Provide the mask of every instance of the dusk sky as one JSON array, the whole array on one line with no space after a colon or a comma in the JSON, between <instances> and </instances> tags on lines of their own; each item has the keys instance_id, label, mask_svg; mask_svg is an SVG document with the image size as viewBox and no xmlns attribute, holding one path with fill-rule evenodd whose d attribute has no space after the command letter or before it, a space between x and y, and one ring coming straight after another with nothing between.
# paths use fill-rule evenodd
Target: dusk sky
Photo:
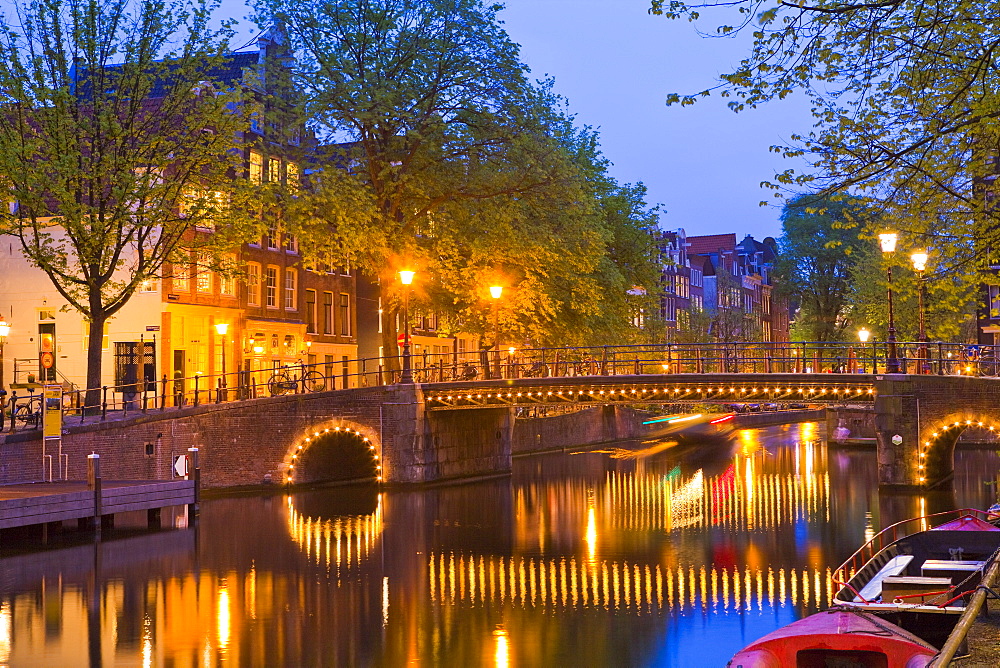
<instances>
[{"instance_id":1,"label":"dusk sky","mask_svg":"<svg viewBox=\"0 0 1000 668\"><path fill-rule=\"evenodd\" d=\"M643 182L648 188L648 202L663 204L662 228L684 228L689 235L735 232L740 238L749 233L758 238L780 235L779 208L757 206L761 200L773 201L773 193L758 186L777 172L800 164L768 152L769 145L785 143L794 132L807 132L813 122L803 101L785 101L735 115L717 95L690 107L666 107L665 100L669 92L694 93L716 84L719 73L730 71L746 52L747 40L701 38L690 23L648 15L649 0L507 0L501 16L511 39L521 45L521 57L536 78L554 76L556 91L566 97L578 123L598 127L604 154L614 163L611 172L620 182ZM222 8L241 20L241 34L254 35L240 0L225 0Z\"/></svg>"}]
</instances>

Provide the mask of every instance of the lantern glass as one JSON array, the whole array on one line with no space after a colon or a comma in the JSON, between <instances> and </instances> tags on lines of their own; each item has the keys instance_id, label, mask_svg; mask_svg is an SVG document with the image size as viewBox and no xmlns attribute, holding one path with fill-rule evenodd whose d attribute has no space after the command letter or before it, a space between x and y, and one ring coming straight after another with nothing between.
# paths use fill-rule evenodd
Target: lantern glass
<instances>
[{"instance_id":1,"label":"lantern glass","mask_svg":"<svg viewBox=\"0 0 1000 668\"><path fill-rule=\"evenodd\" d=\"M882 252L887 253L894 252L896 247L898 236L896 233L888 232L890 233L882 233L878 235Z\"/></svg>"}]
</instances>

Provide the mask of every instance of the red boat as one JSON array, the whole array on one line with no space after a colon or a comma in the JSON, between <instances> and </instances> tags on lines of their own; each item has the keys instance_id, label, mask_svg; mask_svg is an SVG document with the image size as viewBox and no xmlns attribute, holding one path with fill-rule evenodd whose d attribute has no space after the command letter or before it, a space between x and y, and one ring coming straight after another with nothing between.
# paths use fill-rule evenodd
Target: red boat
<instances>
[{"instance_id":1,"label":"red boat","mask_svg":"<svg viewBox=\"0 0 1000 668\"><path fill-rule=\"evenodd\" d=\"M860 668L921 668L929 664L937 652L935 648L912 634L878 617L854 609L832 608L789 624L761 638L743 649L730 660L728 668L819 668L827 666L850 666Z\"/></svg>"}]
</instances>

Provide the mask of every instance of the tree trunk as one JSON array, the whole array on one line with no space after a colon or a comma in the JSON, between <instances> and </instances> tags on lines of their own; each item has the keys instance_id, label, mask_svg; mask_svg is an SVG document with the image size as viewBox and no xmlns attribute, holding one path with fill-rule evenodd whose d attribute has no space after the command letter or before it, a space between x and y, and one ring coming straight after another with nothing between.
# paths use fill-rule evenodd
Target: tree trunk
<instances>
[{"instance_id":1,"label":"tree trunk","mask_svg":"<svg viewBox=\"0 0 1000 668\"><path fill-rule=\"evenodd\" d=\"M87 347L87 366L86 385L85 406L91 414L102 402L102 370L103 336L107 316L100 312L94 311L95 316L91 319Z\"/></svg>"}]
</instances>

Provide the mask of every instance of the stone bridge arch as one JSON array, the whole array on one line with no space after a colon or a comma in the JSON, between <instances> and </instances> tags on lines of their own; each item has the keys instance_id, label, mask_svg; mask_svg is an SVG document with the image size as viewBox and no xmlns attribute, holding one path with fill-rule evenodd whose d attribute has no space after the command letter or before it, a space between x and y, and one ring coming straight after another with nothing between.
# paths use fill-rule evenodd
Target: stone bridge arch
<instances>
[{"instance_id":1,"label":"stone bridge arch","mask_svg":"<svg viewBox=\"0 0 1000 668\"><path fill-rule=\"evenodd\" d=\"M959 436L968 429L984 429L987 433L1000 431L1000 379L959 376L888 374L876 377L875 421L878 450L879 482L881 486L922 488L949 488L954 474L954 452Z\"/></svg>"},{"instance_id":2,"label":"stone bridge arch","mask_svg":"<svg viewBox=\"0 0 1000 668\"><path fill-rule=\"evenodd\" d=\"M369 426L337 418L307 428L290 445L286 453L284 463L284 483L297 484L371 478L382 483L382 450L379 434Z\"/></svg>"},{"instance_id":3,"label":"stone bridge arch","mask_svg":"<svg viewBox=\"0 0 1000 668\"><path fill-rule=\"evenodd\" d=\"M950 481L954 474L954 454L957 443L962 434L968 430L982 430L994 436L1000 428L1000 421L995 416L999 411L995 410L989 415L972 414L968 411L956 412L945 417L940 423L927 425L923 429L917 455L918 482L930 488L934 488Z\"/></svg>"}]
</instances>

